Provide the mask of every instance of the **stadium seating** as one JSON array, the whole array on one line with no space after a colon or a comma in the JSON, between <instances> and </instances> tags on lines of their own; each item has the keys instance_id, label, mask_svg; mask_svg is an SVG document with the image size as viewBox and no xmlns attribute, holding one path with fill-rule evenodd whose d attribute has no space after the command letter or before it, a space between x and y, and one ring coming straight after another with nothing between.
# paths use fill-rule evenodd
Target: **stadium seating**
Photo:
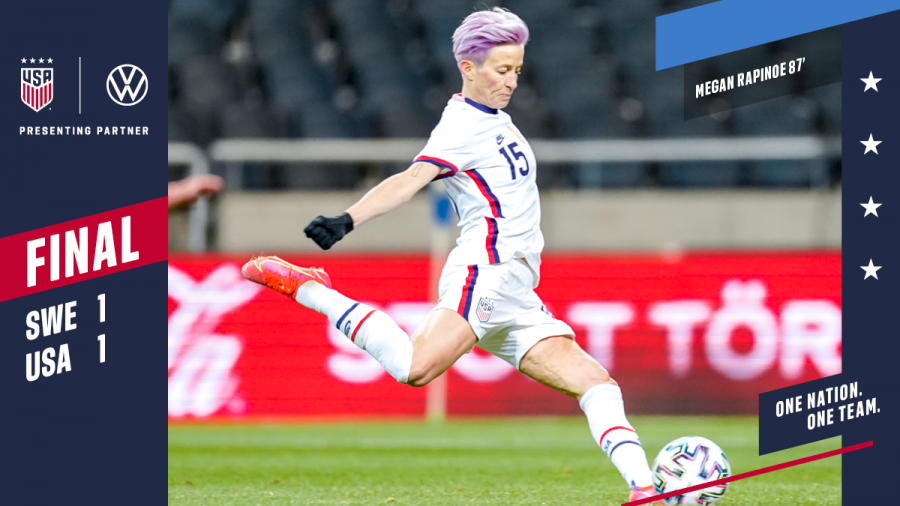
<instances>
[{"instance_id":1,"label":"stadium seating","mask_svg":"<svg viewBox=\"0 0 900 506\"><path fill-rule=\"evenodd\" d=\"M463 17L474 10L499 5L518 13L529 25L531 36L518 92L507 110L527 137L565 139L840 134L840 85L831 85L719 115L684 122L682 102L683 72L678 68L655 72L654 17L707 3L711 0L630 0L626 2L575 0L372 0L171 0L169 10L169 139L207 144L217 137L425 137L438 119L449 95L459 90L459 71L451 50L451 36ZM797 162L775 161L734 163L576 164L547 166L540 184L552 187L633 187L651 185L679 187L716 187L742 185L773 187L801 187L828 183L828 160ZM282 167L281 176L263 177L258 187L278 187L309 183L315 187L353 188L356 182L322 166L323 175L293 176L294 170ZM832 36L823 42L839 55L839 41ZM398 167L385 165L381 172L394 172ZM354 175L363 168L342 171Z\"/></svg>"}]
</instances>

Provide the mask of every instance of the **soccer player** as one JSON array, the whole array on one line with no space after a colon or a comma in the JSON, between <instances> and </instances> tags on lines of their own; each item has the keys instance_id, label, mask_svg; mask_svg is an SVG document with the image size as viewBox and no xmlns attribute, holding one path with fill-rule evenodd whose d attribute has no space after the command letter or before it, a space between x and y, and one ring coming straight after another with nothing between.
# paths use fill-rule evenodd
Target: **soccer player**
<instances>
[{"instance_id":1,"label":"soccer player","mask_svg":"<svg viewBox=\"0 0 900 506\"><path fill-rule=\"evenodd\" d=\"M453 34L453 50L463 78L462 93L452 96L424 148L406 171L386 179L340 216L315 218L304 232L325 250L355 228L402 205L431 181L441 178L460 217L461 234L442 271L439 302L411 339L388 315L349 298L331 288L330 279L322 269L296 267L276 257L255 258L241 269L247 279L268 286L324 316L359 347L367 351L399 382L418 387L428 384L475 345L509 362L527 376L577 399L586 415L592 435L630 486L630 501L655 496L651 472L637 435L625 416L621 390L606 370L576 344L572 328L548 313L533 289L538 286L543 238L539 225L541 216L534 155L526 140L503 111L515 91L529 32L522 19L507 10L496 8L470 14Z\"/></svg>"}]
</instances>

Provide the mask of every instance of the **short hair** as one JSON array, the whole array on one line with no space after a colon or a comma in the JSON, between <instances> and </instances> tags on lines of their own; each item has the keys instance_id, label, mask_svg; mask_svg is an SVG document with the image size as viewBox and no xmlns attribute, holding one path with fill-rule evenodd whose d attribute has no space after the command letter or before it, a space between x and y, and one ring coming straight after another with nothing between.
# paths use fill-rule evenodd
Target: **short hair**
<instances>
[{"instance_id":1,"label":"short hair","mask_svg":"<svg viewBox=\"0 0 900 506\"><path fill-rule=\"evenodd\" d=\"M467 16L455 31L452 37L454 55L458 64L465 60L473 61L479 66L487 59L487 55L493 47L506 44L515 44L525 46L529 38L529 30L524 21L515 14L504 8L495 7L491 10L477 11Z\"/></svg>"}]
</instances>

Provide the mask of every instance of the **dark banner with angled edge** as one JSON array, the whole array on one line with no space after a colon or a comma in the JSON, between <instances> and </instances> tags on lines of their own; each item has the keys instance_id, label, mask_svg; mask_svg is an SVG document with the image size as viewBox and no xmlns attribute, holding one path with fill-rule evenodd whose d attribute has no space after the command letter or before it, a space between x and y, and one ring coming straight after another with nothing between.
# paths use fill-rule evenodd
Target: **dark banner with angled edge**
<instances>
[{"instance_id":1,"label":"dark banner with angled edge","mask_svg":"<svg viewBox=\"0 0 900 506\"><path fill-rule=\"evenodd\" d=\"M763 455L844 434L864 419L880 413L879 398L884 403L886 390L882 385L855 381L847 374L840 374L760 394L759 399L759 454Z\"/></svg>"},{"instance_id":2,"label":"dark banner with angled edge","mask_svg":"<svg viewBox=\"0 0 900 506\"><path fill-rule=\"evenodd\" d=\"M798 94L821 86L841 82L841 27L833 27L745 49L684 65L684 119L689 120L787 95ZM758 124L749 127L764 135L777 135L780 129L793 127L793 125L774 125L763 117L759 117ZM806 104L806 110L799 111L798 117L805 117L813 114L812 105L807 102L798 103L796 107L801 108Z\"/></svg>"},{"instance_id":3,"label":"dark banner with angled edge","mask_svg":"<svg viewBox=\"0 0 900 506\"><path fill-rule=\"evenodd\" d=\"M5 435L2 504L156 505L162 502L162 490L154 491L165 475L166 435L158 417L165 395L156 375L166 349L160 340L166 331L161 295L166 285L167 207L163 173L166 162L166 2L50 1L38 3L9 2L4 5L0 50L3 77L0 82L0 142L4 165L0 193L0 252L3 276L0 285L0 383L4 397L1 426Z\"/></svg>"},{"instance_id":4,"label":"dark banner with angled edge","mask_svg":"<svg viewBox=\"0 0 900 506\"><path fill-rule=\"evenodd\" d=\"M900 45L900 0L871 0L855 2L792 0L724 0L657 18L656 70L685 64L685 118L697 117L834 82L838 73L842 84L842 204L843 366L841 374L764 393L759 397L760 453L765 454L842 434L844 449L862 449L843 455L843 505L894 503L892 490L877 484L889 483L893 457L899 448L892 431L898 424L896 409L899 396L890 375L898 346L895 342L898 278L891 274L900 246L896 231L900 229L890 201L900 186L900 149L900 125L896 118L900 105L900 62L894 53ZM778 133L779 125L762 125L759 133ZM835 65L833 45L840 40L841 60ZM737 78L742 71L745 90L739 90ZM802 74L814 69L815 81ZM746 87L748 70L753 83ZM728 76L734 76L734 89L729 83Z\"/></svg>"}]
</instances>

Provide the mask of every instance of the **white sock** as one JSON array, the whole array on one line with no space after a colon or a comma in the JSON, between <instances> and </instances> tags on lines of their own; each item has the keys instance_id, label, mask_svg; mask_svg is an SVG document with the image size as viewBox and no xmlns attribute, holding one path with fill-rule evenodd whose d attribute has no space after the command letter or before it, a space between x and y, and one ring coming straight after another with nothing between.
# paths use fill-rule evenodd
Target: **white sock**
<instances>
[{"instance_id":1,"label":"white sock","mask_svg":"<svg viewBox=\"0 0 900 506\"><path fill-rule=\"evenodd\" d=\"M298 303L327 316L330 322L362 349L366 351L380 363L391 376L401 383L407 383L412 362L413 346L408 336L389 316L366 305L355 301L317 282L308 282L298 288L295 299Z\"/></svg>"},{"instance_id":2,"label":"white sock","mask_svg":"<svg viewBox=\"0 0 900 506\"><path fill-rule=\"evenodd\" d=\"M644 450L636 433L626 417L620 387L608 384L601 384L591 388L580 398L580 404L587 417L592 436L620 472L630 487L644 487L652 485L652 474L649 468Z\"/></svg>"}]
</instances>

